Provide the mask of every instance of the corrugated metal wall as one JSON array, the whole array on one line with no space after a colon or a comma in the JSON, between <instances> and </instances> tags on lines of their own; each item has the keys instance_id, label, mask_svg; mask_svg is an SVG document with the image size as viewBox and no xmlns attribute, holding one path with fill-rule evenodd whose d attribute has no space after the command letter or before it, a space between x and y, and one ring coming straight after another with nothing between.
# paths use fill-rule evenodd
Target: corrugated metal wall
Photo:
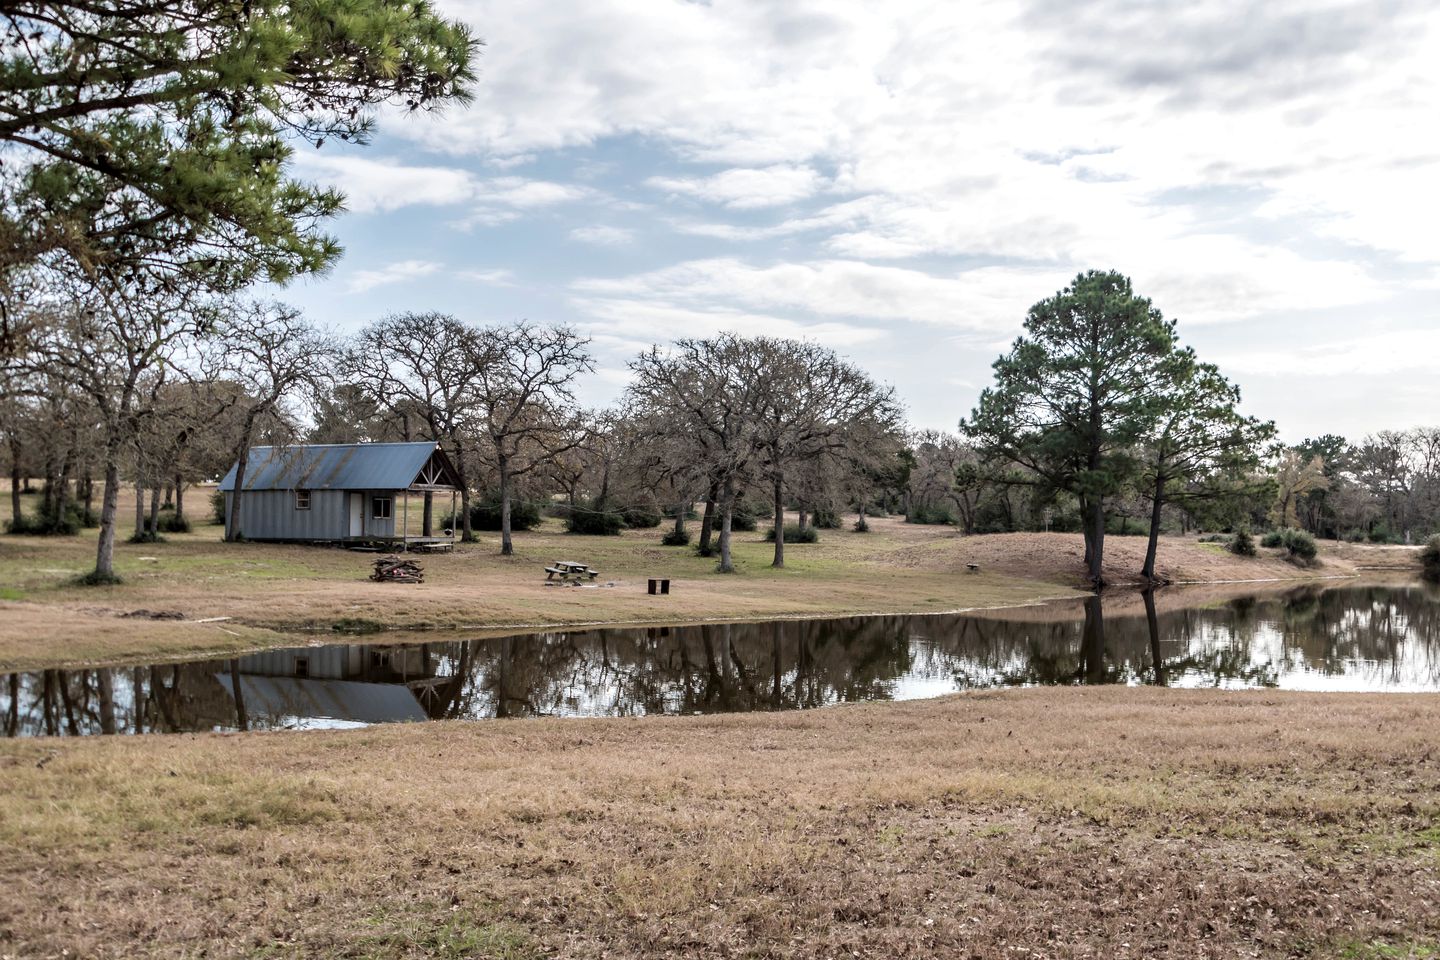
<instances>
[{"instance_id":1,"label":"corrugated metal wall","mask_svg":"<svg viewBox=\"0 0 1440 960\"><path fill-rule=\"evenodd\" d=\"M365 672L365 648L358 645L337 645L326 647L274 650L249 655L239 658L240 672L265 676L288 677L296 676L296 660L303 657L307 662L306 675L312 678L341 680L359 677Z\"/></svg>"},{"instance_id":2,"label":"corrugated metal wall","mask_svg":"<svg viewBox=\"0 0 1440 960\"><path fill-rule=\"evenodd\" d=\"M340 540L350 536L348 491L332 490L312 490L310 510L297 510L294 490L247 491L244 496L240 531L247 540ZM390 491L363 491L364 536L385 538L395 536L398 514L402 507L400 494ZM390 497L391 501L391 519L377 519L373 516L374 496ZM227 510L233 493L227 493Z\"/></svg>"}]
</instances>

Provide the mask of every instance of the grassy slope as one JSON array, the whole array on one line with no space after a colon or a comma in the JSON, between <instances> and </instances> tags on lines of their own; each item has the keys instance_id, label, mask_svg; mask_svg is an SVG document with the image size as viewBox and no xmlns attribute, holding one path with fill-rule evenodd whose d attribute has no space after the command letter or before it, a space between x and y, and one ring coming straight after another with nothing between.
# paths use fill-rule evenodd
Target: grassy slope
<instances>
[{"instance_id":1,"label":"grassy slope","mask_svg":"<svg viewBox=\"0 0 1440 960\"><path fill-rule=\"evenodd\" d=\"M115 588L81 588L70 581L93 562L94 532L73 538L0 537L0 667L189 655L295 642L299 636L344 625L402 630L462 628L472 631L596 622L669 622L702 618L749 618L934 611L1013 604L1073 594L1081 582L1081 545L1078 535L1023 534L965 538L948 528L911 526L895 520L874 520L874 532L824 531L821 544L788 547L786 569L769 568L772 547L755 534L736 534L737 576L718 576L713 560L696 557L692 550L659 546L660 530L630 531L621 537L573 537L551 519L541 531L517 535L515 557L500 557L496 534L447 555L426 556L427 582L422 585L379 585L365 579L374 555L298 545L222 544L213 525L154 544L118 546L116 566L127 582ZM1354 573L1353 560L1332 558L1320 571L1303 571L1268 556L1248 561L1191 540L1162 541L1161 571L1180 580L1258 579ZM544 586L543 567L556 559L576 559L597 566L614 588L566 589ZM1111 537L1108 548L1112 580L1131 578L1143 558L1144 539ZM645 577L657 575L674 579L673 595L655 599L645 593ZM193 622L158 621L122 615L139 611L174 611ZM965 571L969 562L981 564L979 575ZM192 621L220 617L227 621L207 624Z\"/></svg>"},{"instance_id":2,"label":"grassy slope","mask_svg":"<svg viewBox=\"0 0 1440 960\"><path fill-rule=\"evenodd\" d=\"M1089 688L973 694L936 701L848 706L794 714L600 721L522 720L313 733L0 742L0 953L17 955L315 957L1132 957L1431 957L1440 946L1440 719L1432 698Z\"/></svg>"}]
</instances>

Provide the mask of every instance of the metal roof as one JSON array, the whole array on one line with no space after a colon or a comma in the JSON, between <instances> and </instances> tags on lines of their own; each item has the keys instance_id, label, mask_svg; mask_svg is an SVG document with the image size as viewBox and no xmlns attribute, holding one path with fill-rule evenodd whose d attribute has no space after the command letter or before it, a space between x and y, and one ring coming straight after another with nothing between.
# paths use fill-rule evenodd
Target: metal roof
<instances>
[{"instance_id":1,"label":"metal roof","mask_svg":"<svg viewBox=\"0 0 1440 960\"><path fill-rule=\"evenodd\" d=\"M253 717L292 718L304 726L306 720L325 720L365 723L423 721L429 719L410 688L404 685L248 675L241 673L239 677L247 710ZM228 693L232 690L232 679L228 673L216 673L215 678Z\"/></svg>"},{"instance_id":2,"label":"metal roof","mask_svg":"<svg viewBox=\"0 0 1440 960\"><path fill-rule=\"evenodd\" d=\"M402 443L373 443L317 445L263 446L250 448L244 485L246 490L332 489L353 490L399 490L409 488L439 445L431 441ZM233 491L238 463L229 470L219 486L220 491Z\"/></svg>"}]
</instances>

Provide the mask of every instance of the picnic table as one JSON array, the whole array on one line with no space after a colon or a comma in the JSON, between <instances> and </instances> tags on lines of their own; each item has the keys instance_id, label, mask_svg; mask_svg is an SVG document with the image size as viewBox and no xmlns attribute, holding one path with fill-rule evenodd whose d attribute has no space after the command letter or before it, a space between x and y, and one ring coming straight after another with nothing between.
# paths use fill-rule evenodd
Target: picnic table
<instances>
[{"instance_id":1,"label":"picnic table","mask_svg":"<svg viewBox=\"0 0 1440 960\"><path fill-rule=\"evenodd\" d=\"M586 564L572 561L554 561L551 566L545 568L547 575L547 582L557 576L563 581L573 578L577 580L586 577L593 581L598 577L599 571L592 568Z\"/></svg>"}]
</instances>

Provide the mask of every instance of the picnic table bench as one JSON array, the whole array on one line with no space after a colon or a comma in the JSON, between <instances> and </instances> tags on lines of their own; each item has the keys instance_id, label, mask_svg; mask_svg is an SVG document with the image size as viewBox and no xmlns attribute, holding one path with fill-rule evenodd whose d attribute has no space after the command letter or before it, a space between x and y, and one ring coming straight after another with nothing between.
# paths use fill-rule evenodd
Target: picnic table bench
<instances>
[{"instance_id":1,"label":"picnic table bench","mask_svg":"<svg viewBox=\"0 0 1440 960\"><path fill-rule=\"evenodd\" d=\"M591 568L587 564L568 561L556 561L550 566L545 568L547 581L558 575L562 581L573 577L577 579L584 577L594 580L598 577L599 571Z\"/></svg>"}]
</instances>

